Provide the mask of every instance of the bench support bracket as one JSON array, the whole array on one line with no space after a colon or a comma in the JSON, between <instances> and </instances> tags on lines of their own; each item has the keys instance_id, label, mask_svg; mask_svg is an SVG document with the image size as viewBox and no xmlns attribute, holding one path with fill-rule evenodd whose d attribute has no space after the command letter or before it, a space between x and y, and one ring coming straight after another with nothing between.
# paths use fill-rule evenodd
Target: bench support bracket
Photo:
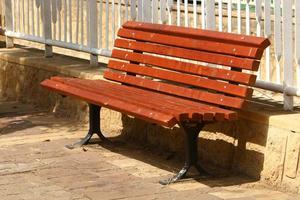
<instances>
[{"instance_id":1,"label":"bench support bracket","mask_svg":"<svg viewBox=\"0 0 300 200\"><path fill-rule=\"evenodd\" d=\"M81 140L75 143L70 145L66 145L66 148L73 149L88 144L90 140L94 134L97 134L100 139L104 141L105 141L109 140L102 134L100 127L100 113L101 107L93 104L89 104L89 130L86 136Z\"/></svg>"},{"instance_id":2,"label":"bench support bracket","mask_svg":"<svg viewBox=\"0 0 300 200\"><path fill-rule=\"evenodd\" d=\"M200 132L204 126L206 124L200 123L202 124L191 124L185 123L187 124L180 124L181 127L184 132L185 136L185 163L183 167L179 172L179 173L172 177L166 180L162 180L158 182L161 183L159 184L166 185L177 182L185 177L189 169L193 166L194 166L199 173L199 174L204 175L208 175L208 173L199 165L198 160L198 137Z\"/></svg>"}]
</instances>

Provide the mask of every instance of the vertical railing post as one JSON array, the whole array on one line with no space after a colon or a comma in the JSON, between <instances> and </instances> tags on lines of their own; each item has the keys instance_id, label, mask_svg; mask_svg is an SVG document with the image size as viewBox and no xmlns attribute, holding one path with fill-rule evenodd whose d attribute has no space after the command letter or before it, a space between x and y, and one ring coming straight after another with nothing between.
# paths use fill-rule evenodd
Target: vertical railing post
<instances>
[{"instance_id":1,"label":"vertical railing post","mask_svg":"<svg viewBox=\"0 0 300 200\"><path fill-rule=\"evenodd\" d=\"M136 20L136 14L137 16L136 11L136 0L131 0L131 3L130 7L131 5L130 9L131 13L130 11L131 15L131 18L132 20Z\"/></svg>"},{"instance_id":2,"label":"vertical railing post","mask_svg":"<svg viewBox=\"0 0 300 200\"><path fill-rule=\"evenodd\" d=\"M272 33L271 26L271 1L269 0L264 0L264 36L268 38L271 38ZM266 50L265 55L265 81L270 82L271 78L271 71L270 54L270 48L269 46Z\"/></svg>"},{"instance_id":3,"label":"vertical railing post","mask_svg":"<svg viewBox=\"0 0 300 200\"><path fill-rule=\"evenodd\" d=\"M5 17L6 31L13 31L13 16L12 5L12 1L10 0L5 0ZM6 36L6 46L7 48L11 48L15 46L14 45L13 38L8 36Z\"/></svg>"},{"instance_id":4,"label":"vertical railing post","mask_svg":"<svg viewBox=\"0 0 300 200\"><path fill-rule=\"evenodd\" d=\"M202 0L201 3L201 24L202 22L201 28L204 29L206 28L206 9L205 9L207 2L207 0Z\"/></svg>"},{"instance_id":5,"label":"vertical railing post","mask_svg":"<svg viewBox=\"0 0 300 200\"><path fill-rule=\"evenodd\" d=\"M296 69L297 75L297 87L300 88L300 3L299 1L295 1L295 19L296 17L295 24L295 56L297 67L297 71Z\"/></svg>"},{"instance_id":6,"label":"vertical railing post","mask_svg":"<svg viewBox=\"0 0 300 200\"><path fill-rule=\"evenodd\" d=\"M171 26L172 22L172 16L173 4L174 4L173 0L167 0L167 6L168 18L168 22Z\"/></svg>"},{"instance_id":7,"label":"vertical railing post","mask_svg":"<svg viewBox=\"0 0 300 200\"><path fill-rule=\"evenodd\" d=\"M207 24L206 28L211 30L215 30L215 25L216 27L215 20L215 0L210 0L205 2L207 3L206 6L206 26Z\"/></svg>"},{"instance_id":8,"label":"vertical railing post","mask_svg":"<svg viewBox=\"0 0 300 200\"><path fill-rule=\"evenodd\" d=\"M255 12L257 25L255 26L257 27L256 34L257 36L261 36L261 28L262 12L262 0L256 0L255 3Z\"/></svg>"},{"instance_id":9,"label":"vertical railing post","mask_svg":"<svg viewBox=\"0 0 300 200\"><path fill-rule=\"evenodd\" d=\"M246 34L249 35L250 35L250 6L249 3L250 5L250 0L246 0Z\"/></svg>"},{"instance_id":10,"label":"vertical railing post","mask_svg":"<svg viewBox=\"0 0 300 200\"><path fill-rule=\"evenodd\" d=\"M189 23L188 8L188 0L185 0L181 2L184 2L184 23L185 27L188 27Z\"/></svg>"},{"instance_id":11,"label":"vertical railing post","mask_svg":"<svg viewBox=\"0 0 300 200\"><path fill-rule=\"evenodd\" d=\"M223 31L223 0L218 0L218 20L219 18L218 23L219 27L218 29L219 31Z\"/></svg>"},{"instance_id":12,"label":"vertical railing post","mask_svg":"<svg viewBox=\"0 0 300 200\"><path fill-rule=\"evenodd\" d=\"M143 21L143 0L138 0L137 5L137 9L138 13L137 17L137 21Z\"/></svg>"},{"instance_id":13,"label":"vertical railing post","mask_svg":"<svg viewBox=\"0 0 300 200\"><path fill-rule=\"evenodd\" d=\"M97 0L90 0L88 1L89 5L89 30L90 28L89 32L90 36L89 37L90 42L89 43L91 49L96 49L98 44L98 32L97 11ZM94 67L97 66L98 66L98 56L94 54L91 53L90 56L90 65ZM107 29L109 28L107 27L106 27ZM109 39L107 38L106 38L107 40ZM108 12L107 10L106 12Z\"/></svg>"},{"instance_id":14,"label":"vertical railing post","mask_svg":"<svg viewBox=\"0 0 300 200\"><path fill-rule=\"evenodd\" d=\"M152 15L150 14L152 14L151 11L151 1L147 0L143 0L143 7L142 5L143 12L142 10L143 14L143 21L146 22L151 22Z\"/></svg>"},{"instance_id":15,"label":"vertical railing post","mask_svg":"<svg viewBox=\"0 0 300 200\"><path fill-rule=\"evenodd\" d=\"M282 56L282 27L281 8L281 0L274 0L274 41L275 56L276 62L276 82L279 84L281 84L281 70L280 63Z\"/></svg>"},{"instance_id":16,"label":"vertical railing post","mask_svg":"<svg viewBox=\"0 0 300 200\"><path fill-rule=\"evenodd\" d=\"M242 19L241 4L241 0L238 0L237 3L237 30L240 35L242 31Z\"/></svg>"},{"instance_id":17,"label":"vertical railing post","mask_svg":"<svg viewBox=\"0 0 300 200\"><path fill-rule=\"evenodd\" d=\"M232 0L227 0L227 14L228 12L227 21L227 32L231 33L232 31Z\"/></svg>"},{"instance_id":18,"label":"vertical railing post","mask_svg":"<svg viewBox=\"0 0 300 200\"><path fill-rule=\"evenodd\" d=\"M166 2L167 4L166 0L160 0L160 15L161 23L165 24L167 22L166 11L166 6L167 6Z\"/></svg>"},{"instance_id":19,"label":"vertical railing post","mask_svg":"<svg viewBox=\"0 0 300 200\"><path fill-rule=\"evenodd\" d=\"M158 0L152 0L152 21L151 19L152 23L158 23L158 10L159 12L158 5Z\"/></svg>"},{"instance_id":20,"label":"vertical railing post","mask_svg":"<svg viewBox=\"0 0 300 200\"><path fill-rule=\"evenodd\" d=\"M285 0L285 3L283 3L283 33L283 57L284 75L284 79L283 84L284 88L288 87L293 85L294 77L293 68L293 23L292 19L293 13L292 7L293 3L292 0ZM287 110L293 110L293 96L288 96L285 92L284 95L284 109Z\"/></svg>"},{"instance_id":21,"label":"vertical railing post","mask_svg":"<svg viewBox=\"0 0 300 200\"><path fill-rule=\"evenodd\" d=\"M255 0L255 8L256 24L256 36L260 37L261 36L262 26L261 21L262 23L262 0ZM262 76L262 68L259 68L259 71L257 73L257 79L261 80L262 79L261 74Z\"/></svg>"},{"instance_id":22,"label":"vertical railing post","mask_svg":"<svg viewBox=\"0 0 300 200\"><path fill-rule=\"evenodd\" d=\"M45 57L52 57L53 55L53 50L52 46L47 44L47 40L51 40L52 38L52 29L51 12L51 1L47 0L43 0L42 2L42 6L43 22L43 30L45 42Z\"/></svg>"}]
</instances>

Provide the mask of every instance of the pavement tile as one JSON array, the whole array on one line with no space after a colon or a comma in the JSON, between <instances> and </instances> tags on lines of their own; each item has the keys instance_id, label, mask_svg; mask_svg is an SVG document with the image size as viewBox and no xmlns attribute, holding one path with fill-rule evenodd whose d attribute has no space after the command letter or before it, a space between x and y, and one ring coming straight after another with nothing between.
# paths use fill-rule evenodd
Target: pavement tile
<instances>
[{"instance_id":1,"label":"pavement tile","mask_svg":"<svg viewBox=\"0 0 300 200\"><path fill-rule=\"evenodd\" d=\"M211 188L209 186L204 184L197 181L190 181L188 182L184 182L170 185L169 188L173 189L177 191L196 190L199 189L207 189Z\"/></svg>"},{"instance_id":2,"label":"pavement tile","mask_svg":"<svg viewBox=\"0 0 300 200\"><path fill-rule=\"evenodd\" d=\"M231 191L219 191L211 193L210 194L225 200L230 199L248 198L251 198L252 195L251 194L249 191L242 189L241 190Z\"/></svg>"},{"instance_id":3,"label":"pavement tile","mask_svg":"<svg viewBox=\"0 0 300 200\"><path fill-rule=\"evenodd\" d=\"M204 194L188 191L190 192L175 192L161 193L149 195L141 196L136 196L125 198L123 199L130 200L171 200L191 200L195 199L204 200L223 200L219 198L209 194Z\"/></svg>"},{"instance_id":4,"label":"pavement tile","mask_svg":"<svg viewBox=\"0 0 300 200\"><path fill-rule=\"evenodd\" d=\"M258 200L300 200L300 195L296 195L286 194L280 192L274 191L266 191L266 193L259 195L255 195L255 199Z\"/></svg>"}]
</instances>

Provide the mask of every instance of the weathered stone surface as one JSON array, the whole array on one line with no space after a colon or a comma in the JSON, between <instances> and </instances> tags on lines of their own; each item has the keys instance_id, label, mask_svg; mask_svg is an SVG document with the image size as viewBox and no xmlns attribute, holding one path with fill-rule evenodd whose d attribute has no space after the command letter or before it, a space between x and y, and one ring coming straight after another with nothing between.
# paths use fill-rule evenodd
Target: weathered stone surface
<instances>
[{"instance_id":1,"label":"weathered stone surface","mask_svg":"<svg viewBox=\"0 0 300 200\"><path fill-rule=\"evenodd\" d=\"M290 178L295 179L297 176L297 172L299 167L300 149L300 134L294 133L296 134L291 133L288 138L286 154L285 171L285 175Z\"/></svg>"},{"instance_id":2,"label":"weathered stone surface","mask_svg":"<svg viewBox=\"0 0 300 200\"><path fill-rule=\"evenodd\" d=\"M271 127L269 127L268 139L267 142L265 155L264 170L262 173L263 178L268 184L275 185L280 185L281 182L283 177L283 173L284 167L287 142L288 133L287 132L277 128Z\"/></svg>"}]
</instances>

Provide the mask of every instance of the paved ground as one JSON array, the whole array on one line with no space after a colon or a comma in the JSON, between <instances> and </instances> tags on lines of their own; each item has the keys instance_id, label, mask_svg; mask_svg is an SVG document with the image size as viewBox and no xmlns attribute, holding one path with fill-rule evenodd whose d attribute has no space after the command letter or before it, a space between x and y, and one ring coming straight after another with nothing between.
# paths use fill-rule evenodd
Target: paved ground
<instances>
[{"instance_id":1,"label":"paved ground","mask_svg":"<svg viewBox=\"0 0 300 200\"><path fill-rule=\"evenodd\" d=\"M171 175L181 164L177 161L169 157L167 153L160 154L149 149L143 148L139 145L135 145L130 142L124 142L118 139L113 139L113 145L95 143L86 147L74 150L68 150L63 146L75 141L84 135L87 128L65 119L54 118L51 114L40 111L31 106L18 104L13 102L0 102L0 200L39 199L55 200L70 199L78 200L101 199L152 199L191 199L218 200L222 199L231 200L300 200L300 195L288 194L270 190L259 184L243 177L233 176L228 176L221 178L200 178L196 180L190 180L167 186L158 185L158 180Z\"/></svg>"}]
</instances>

